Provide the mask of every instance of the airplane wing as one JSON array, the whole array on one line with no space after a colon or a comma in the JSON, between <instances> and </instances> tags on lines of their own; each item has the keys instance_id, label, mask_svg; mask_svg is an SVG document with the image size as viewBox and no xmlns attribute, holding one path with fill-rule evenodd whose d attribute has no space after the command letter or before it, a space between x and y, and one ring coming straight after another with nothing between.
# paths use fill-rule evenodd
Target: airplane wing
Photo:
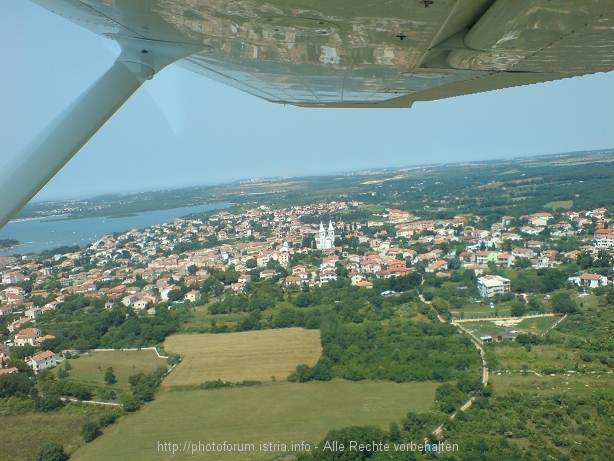
<instances>
[{"instance_id":1,"label":"airplane wing","mask_svg":"<svg viewBox=\"0 0 614 461\"><path fill-rule=\"evenodd\" d=\"M116 35L203 46L203 51L176 62L181 66L272 102L317 107L410 107L414 101L425 101L614 70L614 0L384 0L376 2L360 0L32 0L38 4L94 32L112 37Z\"/></svg>"},{"instance_id":2,"label":"airplane wing","mask_svg":"<svg viewBox=\"0 0 614 461\"><path fill-rule=\"evenodd\" d=\"M41 6L89 30L117 41L122 51L115 64L27 146L0 167L0 228L6 224L80 149L140 86L172 62L274 103L311 107L410 107L415 101L427 101L614 70L614 0L199 0L31 0Z\"/></svg>"}]
</instances>

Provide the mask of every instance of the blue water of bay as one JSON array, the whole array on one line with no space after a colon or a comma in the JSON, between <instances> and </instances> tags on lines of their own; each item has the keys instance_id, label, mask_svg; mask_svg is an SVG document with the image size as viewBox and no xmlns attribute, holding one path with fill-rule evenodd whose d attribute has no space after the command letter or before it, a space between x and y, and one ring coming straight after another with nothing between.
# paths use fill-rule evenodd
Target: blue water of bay
<instances>
[{"instance_id":1,"label":"blue water of bay","mask_svg":"<svg viewBox=\"0 0 614 461\"><path fill-rule=\"evenodd\" d=\"M226 208L232 205L228 203L216 203L208 205L145 212L135 216L112 218L105 217L77 219L60 219L53 217L40 220L33 220L10 222L0 230L0 239L17 239L21 244L17 247L11 249L0 251L0 256L17 254L37 253L44 250L66 245L85 245L97 239L106 234L144 228L157 224L172 222L177 218L194 213L201 213L207 211Z\"/></svg>"}]
</instances>

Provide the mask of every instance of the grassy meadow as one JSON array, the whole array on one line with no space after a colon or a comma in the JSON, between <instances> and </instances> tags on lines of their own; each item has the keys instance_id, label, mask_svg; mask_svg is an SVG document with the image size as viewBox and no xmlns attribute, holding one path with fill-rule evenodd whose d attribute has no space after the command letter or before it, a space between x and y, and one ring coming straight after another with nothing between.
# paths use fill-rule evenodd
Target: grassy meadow
<instances>
[{"instance_id":1,"label":"grassy meadow","mask_svg":"<svg viewBox=\"0 0 614 461\"><path fill-rule=\"evenodd\" d=\"M576 395L591 393L597 389L604 388L609 388L614 386L614 375L611 373L573 373L557 374L553 376L547 375L538 376L533 373L503 373L490 375L496 393L505 393L509 391L524 392L537 392L544 395L549 394L570 393Z\"/></svg>"},{"instance_id":2,"label":"grassy meadow","mask_svg":"<svg viewBox=\"0 0 614 461\"><path fill-rule=\"evenodd\" d=\"M163 382L164 387L200 384L209 381L218 379L235 382L246 380L271 381L274 375L277 381L283 381L299 364L315 365L321 354L320 330L288 329L267 330L225 334L179 335L169 337L164 344L165 351L182 355L182 362Z\"/></svg>"},{"instance_id":3,"label":"grassy meadow","mask_svg":"<svg viewBox=\"0 0 614 461\"><path fill-rule=\"evenodd\" d=\"M98 415L111 410L107 407L96 405L83 405L71 404L57 412L47 413L36 413L14 414L10 416L0 416L0 458L4 461L21 461L34 460L40 447L46 443L53 441L62 444L66 452L70 453L86 443L81 436L82 424L89 422L93 422L97 420Z\"/></svg>"},{"instance_id":4,"label":"grassy meadow","mask_svg":"<svg viewBox=\"0 0 614 461\"><path fill-rule=\"evenodd\" d=\"M571 200L567 200L569 201L553 201L548 203L544 205L544 208L549 208L547 209L555 210L562 209L567 210L571 209L573 205L573 201Z\"/></svg>"},{"instance_id":5,"label":"grassy meadow","mask_svg":"<svg viewBox=\"0 0 614 461\"><path fill-rule=\"evenodd\" d=\"M313 445L319 443L329 430L354 425L372 424L387 428L391 421L403 418L408 411L423 412L433 407L435 391L439 384L433 383L351 382L335 380L331 382L313 382L298 384L283 382L247 388L167 392L160 393L153 402L104 431L105 435L80 449L71 457L71 461L101 461L115 459L124 461L157 460L218 460L271 459L271 453L203 453L189 454L158 451L158 442L169 442L184 445L185 441L208 443L225 441L235 443L286 443L306 441Z\"/></svg>"},{"instance_id":6,"label":"grassy meadow","mask_svg":"<svg viewBox=\"0 0 614 461\"><path fill-rule=\"evenodd\" d=\"M141 350L139 351L93 351L88 354L82 354L78 358L69 360L72 370L69 371L69 378L99 384L104 384L104 375L108 367L112 367L117 380L116 386L129 388L128 377L140 372L151 373L159 365L167 366L167 359L159 358L154 350ZM64 367L63 361L55 368L55 372Z\"/></svg>"},{"instance_id":7,"label":"grassy meadow","mask_svg":"<svg viewBox=\"0 0 614 461\"><path fill-rule=\"evenodd\" d=\"M527 318L522 320L514 326L496 325L494 320L492 321L487 320L481 321L460 322L459 324L472 333L477 336L487 335L489 334L494 335L512 330L516 331L520 331L524 333L532 333L536 335L542 334L561 317L558 316L549 317Z\"/></svg>"},{"instance_id":8,"label":"grassy meadow","mask_svg":"<svg viewBox=\"0 0 614 461\"><path fill-rule=\"evenodd\" d=\"M533 346L529 352L524 347L520 347L514 344L508 344L504 346L496 346L496 353L499 364L494 368L497 370L508 370L516 372L522 370L525 365L531 370L541 373L548 369L562 370L566 371L573 370L598 373L605 373L610 369L598 360L588 363L584 362L580 357L582 351L570 349L566 349L555 345L543 345Z\"/></svg>"}]
</instances>

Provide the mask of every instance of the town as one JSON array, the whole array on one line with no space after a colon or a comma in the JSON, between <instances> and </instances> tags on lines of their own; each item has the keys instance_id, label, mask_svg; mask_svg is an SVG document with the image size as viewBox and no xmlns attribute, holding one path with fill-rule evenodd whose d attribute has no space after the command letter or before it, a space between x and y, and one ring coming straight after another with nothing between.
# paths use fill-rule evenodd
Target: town
<instances>
[{"instance_id":1,"label":"town","mask_svg":"<svg viewBox=\"0 0 614 461\"><path fill-rule=\"evenodd\" d=\"M452 272L467 271L476 275L475 285L467 288L493 308L495 303L530 295L499 274L498 270L532 271L565 265L589 258L580 267L600 266L591 262L609 261L614 247L614 229L608 229L610 212L604 208L553 213L539 212L518 217L504 216L490 224L482 217L475 215L460 215L450 219L423 219L408 211L387 208L365 220L343 220L344 215L366 208L360 201L322 203L278 209L264 205L238 212L220 211L198 219L178 219L174 222L102 237L85 247L54 251L49 254L0 258L3 267L0 312L6 329L3 334L2 361L9 361L11 346L38 346L55 337L36 324L39 317L53 310L69 296L78 295L103 300L109 310L118 302L140 315L155 315L157 304L199 303L210 294L216 297L244 293L250 283L269 279L289 293L322 286L334 280L344 279L357 288L372 289L377 280L405 277L413 273L449 281ZM587 270L572 274L559 282L590 289L605 287L611 281L599 272ZM56 365L56 354L43 348L26 360L35 372ZM206 292L200 290L215 272L230 274ZM464 298L445 306L453 315L462 316ZM434 297L431 291L424 291L420 296L428 303ZM15 373L17 368L3 368L0 373ZM320 221L321 216L337 216L336 220ZM382 295L395 295L394 290L387 289ZM565 250L560 242L575 245Z\"/></svg>"}]
</instances>

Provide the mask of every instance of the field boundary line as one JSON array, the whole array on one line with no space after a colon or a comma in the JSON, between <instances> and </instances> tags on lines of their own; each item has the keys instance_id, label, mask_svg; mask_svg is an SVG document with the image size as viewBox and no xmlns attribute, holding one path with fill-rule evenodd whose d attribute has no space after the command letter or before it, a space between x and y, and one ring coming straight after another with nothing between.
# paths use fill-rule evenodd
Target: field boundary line
<instances>
[{"instance_id":1,"label":"field boundary line","mask_svg":"<svg viewBox=\"0 0 614 461\"><path fill-rule=\"evenodd\" d=\"M545 314L538 314L530 315L519 317L486 317L464 318L465 319L458 318L454 318L452 322L457 323L469 322L487 320L487 321L500 320L512 320L537 318L552 317L557 317L561 314L551 313L547 313Z\"/></svg>"},{"instance_id":2,"label":"field boundary line","mask_svg":"<svg viewBox=\"0 0 614 461\"><path fill-rule=\"evenodd\" d=\"M80 399L65 397L61 397L61 400L66 401L82 403L95 404L103 405L118 406L122 407L123 405L119 403L106 402L94 401L78 400Z\"/></svg>"},{"instance_id":3,"label":"field boundary line","mask_svg":"<svg viewBox=\"0 0 614 461\"><path fill-rule=\"evenodd\" d=\"M161 355L156 347L144 347L140 348L121 348L117 349L113 348L104 348L90 349L87 351L96 352L94 351L108 352L131 351L150 350L154 350L159 358L169 359L167 358L170 358L166 355Z\"/></svg>"}]
</instances>

